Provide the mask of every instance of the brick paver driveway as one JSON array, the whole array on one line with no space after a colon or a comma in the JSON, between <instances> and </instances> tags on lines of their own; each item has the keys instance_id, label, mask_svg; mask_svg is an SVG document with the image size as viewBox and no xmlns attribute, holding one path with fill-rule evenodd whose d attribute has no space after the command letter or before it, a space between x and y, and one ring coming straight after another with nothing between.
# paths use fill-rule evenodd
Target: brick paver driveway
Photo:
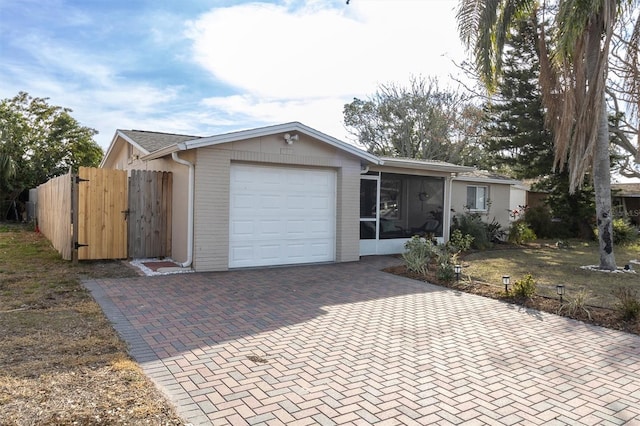
<instances>
[{"instance_id":1,"label":"brick paver driveway","mask_svg":"<svg viewBox=\"0 0 640 426\"><path fill-rule=\"evenodd\" d=\"M176 405L182 418L194 424L248 424L287 425L318 424L640 424L640 337L597 327L543 313L528 311L500 302L429 285L380 272L380 268L398 261L388 257L371 257L357 263L94 281L86 283L147 373Z\"/></svg>"}]
</instances>

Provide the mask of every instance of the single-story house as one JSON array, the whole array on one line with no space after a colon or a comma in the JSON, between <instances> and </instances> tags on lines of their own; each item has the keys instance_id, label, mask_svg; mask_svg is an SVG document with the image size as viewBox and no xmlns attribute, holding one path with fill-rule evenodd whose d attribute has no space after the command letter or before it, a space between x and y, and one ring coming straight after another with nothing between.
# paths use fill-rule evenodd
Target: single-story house
<instances>
[{"instance_id":1,"label":"single-story house","mask_svg":"<svg viewBox=\"0 0 640 426\"><path fill-rule=\"evenodd\" d=\"M611 185L612 189L612 201L617 215L627 218L636 226L640 226L640 183L615 183Z\"/></svg>"},{"instance_id":2,"label":"single-story house","mask_svg":"<svg viewBox=\"0 0 640 426\"><path fill-rule=\"evenodd\" d=\"M219 271L234 268L324 262L357 261L361 255L401 253L407 239L416 234L432 235L441 241L447 241L453 213L467 209L486 215L489 221L495 217L505 227L509 226L510 188L516 181L476 175L473 168L441 162L379 157L297 122L282 124L204 137L131 130L117 130L100 167L130 170L156 170L173 172L172 232L172 257L186 267L190 266L197 271Z\"/></svg>"}]
</instances>

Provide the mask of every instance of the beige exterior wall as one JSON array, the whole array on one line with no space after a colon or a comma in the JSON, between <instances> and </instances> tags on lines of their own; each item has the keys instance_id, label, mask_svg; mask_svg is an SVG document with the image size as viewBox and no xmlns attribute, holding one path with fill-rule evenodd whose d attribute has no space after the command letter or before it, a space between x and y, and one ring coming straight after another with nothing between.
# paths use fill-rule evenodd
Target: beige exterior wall
<instances>
[{"instance_id":1,"label":"beige exterior wall","mask_svg":"<svg viewBox=\"0 0 640 426\"><path fill-rule=\"evenodd\" d=\"M174 162L170 157L149 161L143 161L139 159L143 154L133 147L129 148L129 144L119 137L103 167L124 170L141 170L164 171L172 172L173 176L172 207L172 257L175 261L184 262L187 258L187 225L188 203L188 167ZM195 153L180 153L180 157L190 161L195 161Z\"/></svg>"},{"instance_id":2,"label":"beige exterior wall","mask_svg":"<svg viewBox=\"0 0 640 426\"><path fill-rule=\"evenodd\" d=\"M510 225L509 213L510 209L510 185L504 184L454 180L452 184L452 209L456 212L451 215L464 213L466 211L465 206L467 204L466 195L468 186L484 186L488 188L488 198L491 203L488 211L483 213L478 211L486 222L492 222L494 218L500 223L506 231Z\"/></svg>"},{"instance_id":3,"label":"beige exterior wall","mask_svg":"<svg viewBox=\"0 0 640 426\"><path fill-rule=\"evenodd\" d=\"M359 260L359 235L358 231L359 203L360 160L340 150L300 133L299 140L288 146L284 141L281 134L263 137L197 149L194 238L194 268L199 271L219 271L228 269L229 229L229 182L231 162L280 165L291 167L317 167L335 170L337 174L336 213L336 261L341 262Z\"/></svg>"}]
</instances>

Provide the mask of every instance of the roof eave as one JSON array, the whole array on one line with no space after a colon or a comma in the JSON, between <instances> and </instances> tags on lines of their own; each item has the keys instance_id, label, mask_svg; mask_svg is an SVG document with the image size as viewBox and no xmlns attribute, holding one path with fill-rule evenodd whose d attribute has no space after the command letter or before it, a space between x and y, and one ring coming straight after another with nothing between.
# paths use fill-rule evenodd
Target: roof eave
<instances>
[{"instance_id":1,"label":"roof eave","mask_svg":"<svg viewBox=\"0 0 640 426\"><path fill-rule=\"evenodd\" d=\"M459 176L456 180L462 181L482 183L490 183L510 185L521 185L522 183L521 181L508 179L499 179L487 177L475 177Z\"/></svg>"},{"instance_id":2,"label":"roof eave","mask_svg":"<svg viewBox=\"0 0 640 426\"><path fill-rule=\"evenodd\" d=\"M148 151L132 139L125 134L119 129L117 129L107 150L99 166L101 168L103 167L106 161L114 148L118 138L119 137L126 141L128 143L132 145L137 149L146 155L150 154Z\"/></svg>"},{"instance_id":3,"label":"roof eave","mask_svg":"<svg viewBox=\"0 0 640 426\"><path fill-rule=\"evenodd\" d=\"M474 171L475 168L468 166L462 166L451 164L425 163L409 162L390 158L382 159L382 165L389 167L403 168L409 170L415 170L432 171L450 173L461 173Z\"/></svg>"},{"instance_id":4,"label":"roof eave","mask_svg":"<svg viewBox=\"0 0 640 426\"><path fill-rule=\"evenodd\" d=\"M155 151L147 155L141 157L140 159L144 161L148 161L158 159L170 155L174 152L177 152L185 149L184 147L184 143L175 143L177 144L170 145Z\"/></svg>"}]
</instances>

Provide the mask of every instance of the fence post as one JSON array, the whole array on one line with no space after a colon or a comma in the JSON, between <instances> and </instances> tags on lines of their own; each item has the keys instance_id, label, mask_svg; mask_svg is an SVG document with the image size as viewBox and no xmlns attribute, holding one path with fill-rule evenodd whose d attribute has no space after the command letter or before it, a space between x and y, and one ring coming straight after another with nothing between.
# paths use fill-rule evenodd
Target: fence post
<instances>
[{"instance_id":1,"label":"fence post","mask_svg":"<svg viewBox=\"0 0 640 426\"><path fill-rule=\"evenodd\" d=\"M78 262L78 210L79 206L78 185L77 175L70 172L71 182L71 212L72 234L71 241L72 263L77 264Z\"/></svg>"}]
</instances>

